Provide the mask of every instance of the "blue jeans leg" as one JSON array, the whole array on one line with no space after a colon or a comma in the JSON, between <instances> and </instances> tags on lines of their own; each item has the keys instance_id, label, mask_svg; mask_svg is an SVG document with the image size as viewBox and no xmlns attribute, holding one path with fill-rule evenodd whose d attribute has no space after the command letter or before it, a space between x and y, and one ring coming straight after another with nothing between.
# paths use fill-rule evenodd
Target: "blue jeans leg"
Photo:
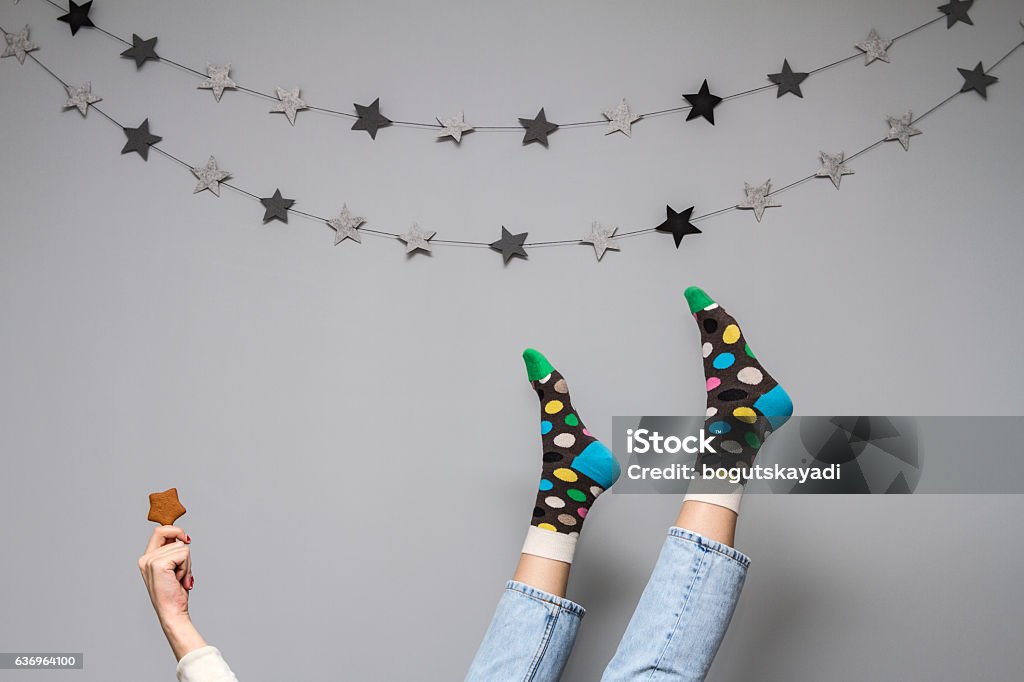
<instances>
[{"instance_id":1,"label":"blue jeans leg","mask_svg":"<svg viewBox=\"0 0 1024 682\"><path fill-rule=\"evenodd\" d=\"M581 606L568 600L518 582L509 581L488 629L467 674L466 682L555 682L560 678L572 649L580 623L585 611Z\"/></svg>"},{"instance_id":2,"label":"blue jeans leg","mask_svg":"<svg viewBox=\"0 0 1024 682\"><path fill-rule=\"evenodd\" d=\"M749 559L737 550L682 528L673 527L669 531L658 561L617 650L602 678L603 682L633 681L658 682L700 681L705 678L729 624L746 576Z\"/></svg>"}]
</instances>

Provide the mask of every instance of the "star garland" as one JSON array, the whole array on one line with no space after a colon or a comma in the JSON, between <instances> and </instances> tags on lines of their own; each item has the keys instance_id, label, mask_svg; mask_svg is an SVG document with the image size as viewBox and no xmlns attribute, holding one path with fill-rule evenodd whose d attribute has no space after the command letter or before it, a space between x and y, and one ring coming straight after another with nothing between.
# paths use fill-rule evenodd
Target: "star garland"
<instances>
[{"instance_id":1,"label":"star garland","mask_svg":"<svg viewBox=\"0 0 1024 682\"><path fill-rule=\"evenodd\" d=\"M187 169L199 180L192 193L208 190L219 198L222 185L260 202L264 209L263 224L275 221L287 223L290 212L323 223L335 231L335 246L348 239L361 244L360 233L365 233L402 241L409 256L417 252L431 253L433 245L484 247L499 252L506 266L514 257L527 258L526 248L549 246L591 245L599 262L609 250L620 251L618 239L654 232L670 233L678 249L684 237L703 233L693 223L737 209L753 210L756 221L761 222L766 209L782 206L775 199L779 194L814 178L829 178L838 191L842 176L854 173L846 163L889 141L899 141L904 150L909 151L910 137L923 134L916 124L960 95L972 91L987 100L987 88L998 81L990 72L1020 48L1024 42L1017 43L986 70L981 61L972 69L957 69L965 83L962 87L919 116L908 111L900 116L886 116L887 135L848 156L844 153L819 152L820 168L811 174L773 190L770 179L758 184L744 183L744 198L740 203L693 217L694 206L680 211L666 206L666 220L657 226L619 232L619 226L593 221L588 233L577 239L529 242L527 232L514 234L502 225L500 240L487 242L434 239L437 233L414 222L405 233L397 233L361 227L368 219L353 214L344 203L338 218L326 218L293 208L296 200L284 197L279 188L269 197L262 197L227 181L232 175L219 167L212 155L204 166L193 166L158 145L163 139L151 132L148 117L135 127L124 126L96 105L102 98L92 93L91 82L81 86L72 86L44 64L32 53L38 47L28 42L29 27L17 33L10 33L0 26L8 45L22 45L20 63L27 57L63 85L68 97L64 110L76 109L85 117L90 108L121 129L127 139L121 154L135 152L146 162L150 148ZM700 116L711 114L716 103L706 98ZM298 90L288 92L287 96L298 99ZM544 119L543 108L533 122ZM620 112L615 112L607 120L615 119ZM19 56L9 46L10 56ZM703 97L700 92L693 94L696 99Z\"/></svg>"},{"instance_id":2,"label":"star garland","mask_svg":"<svg viewBox=\"0 0 1024 682\"><path fill-rule=\"evenodd\" d=\"M68 0L68 9L58 19L68 24L73 36L82 28L94 28L129 47L121 55L135 60L138 70L148 61L163 61L204 80L196 88L212 90L218 104L226 90L237 90L276 102L270 113L284 113L289 123L294 126L297 112L306 110L353 119L352 130L364 131L375 141L379 129L393 125L431 130L438 139L447 139L460 146L465 133L472 131L523 133L521 146L549 146L549 136L562 129L605 126L605 135L621 131L625 137L632 137L632 125L644 119L686 112L686 121L701 119L715 125L714 110L723 102L753 93L775 89L778 98L788 93L803 98L801 84L810 76L855 59L863 53L866 66L876 61L889 62L888 51L895 42L946 17L948 29L957 23L974 25L968 14L974 0L953 0L936 8L940 15L892 38L884 38L873 27L865 39L855 44L857 52L808 71L795 72L785 58L780 72L766 75L769 84L726 95L714 95L706 77L696 92L681 95L687 104L643 113L634 113L624 97L617 106L600 110L602 118L561 123L549 120L543 106L534 118L517 117L519 125L471 125L466 122L464 110L453 116L437 116L428 121L392 120L382 115L379 97L369 105L353 103L354 112L310 105L300 98L300 88L283 88L277 85L272 92L243 87L230 77L232 64L216 65L208 64L203 72L179 61L158 56L155 50L157 37L145 39L133 33L131 42L93 23L90 13L95 7L92 1L81 4ZM54 0L44 1L61 11L66 9Z\"/></svg>"}]
</instances>

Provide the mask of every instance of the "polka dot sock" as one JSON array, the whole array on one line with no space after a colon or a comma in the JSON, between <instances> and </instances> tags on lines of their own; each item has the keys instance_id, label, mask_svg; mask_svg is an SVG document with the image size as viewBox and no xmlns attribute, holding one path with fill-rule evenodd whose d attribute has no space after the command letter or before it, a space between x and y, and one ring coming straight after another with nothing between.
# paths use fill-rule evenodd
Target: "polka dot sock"
<instances>
[{"instance_id":1,"label":"polka dot sock","mask_svg":"<svg viewBox=\"0 0 1024 682\"><path fill-rule=\"evenodd\" d=\"M543 463L538 493L531 523L522 552L529 554L571 563L581 528L596 498L616 481L621 470L612 452L590 434L572 405L567 384L564 378L540 352L528 348L523 354L529 380L540 398Z\"/></svg>"},{"instance_id":2,"label":"polka dot sock","mask_svg":"<svg viewBox=\"0 0 1024 682\"><path fill-rule=\"evenodd\" d=\"M706 453L698 459L697 466L723 467L730 468L751 465L768 434L782 426L793 413L793 404L788 394L757 360L735 319L699 287L689 287L685 292L686 299L700 329L707 394L705 431L716 436L717 454ZM691 483L687 498L723 506L738 512L742 486L726 482L697 480Z\"/></svg>"}]
</instances>

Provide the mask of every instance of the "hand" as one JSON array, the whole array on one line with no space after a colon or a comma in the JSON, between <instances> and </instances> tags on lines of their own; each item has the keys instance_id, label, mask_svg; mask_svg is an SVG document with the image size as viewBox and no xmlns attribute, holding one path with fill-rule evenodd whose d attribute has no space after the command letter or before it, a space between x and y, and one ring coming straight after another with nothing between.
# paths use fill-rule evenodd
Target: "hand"
<instances>
[{"instance_id":1,"label":"hand","mask_svg":"<svg viewBox=\"0 0 1024 682\"><path fill-rule=\"evenodd\" d=\"M194 585L194 578L191 571L190 544L192 539L181 529L174 526L160 526L155 529L142 556L138 559L138 565L160 623L175 655L179 660L190 651L206 645L192 624L188 610L189 594Z\"/></svg>"},{"instance_id":2,"label":"hand","mask_svg":"<svg viewBox=\"0 0 1024 682\"><path fill-rule=\"evenodd\" d=\"M138 565L150 596L154 608L161 621L188 615L188 595L194 584L194 578L191 573L191 561L189 547L191 540L183 530L175 526L160 526L155 528L144 553L138 560Z\"/></svg>"}]
</instances>

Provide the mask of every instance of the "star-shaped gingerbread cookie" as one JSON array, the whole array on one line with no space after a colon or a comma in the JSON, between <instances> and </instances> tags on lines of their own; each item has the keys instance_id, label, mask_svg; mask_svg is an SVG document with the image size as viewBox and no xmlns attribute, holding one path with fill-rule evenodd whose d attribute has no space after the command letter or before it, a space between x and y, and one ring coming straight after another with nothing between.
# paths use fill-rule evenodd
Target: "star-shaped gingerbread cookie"
<instances>
[{"instance_id":1,"label":"star-shaped gingerbread cookie","mask_svg":"<svg viewBox=\"0 0 1024 682\"><path fill-rule=\"evenodd\" d=\"M175 521L186 513L186 508L180 503L176 487L165 491L149 494L150 506L148 520L164 525L173 525Z\"/></svg>"}]
</instances>

